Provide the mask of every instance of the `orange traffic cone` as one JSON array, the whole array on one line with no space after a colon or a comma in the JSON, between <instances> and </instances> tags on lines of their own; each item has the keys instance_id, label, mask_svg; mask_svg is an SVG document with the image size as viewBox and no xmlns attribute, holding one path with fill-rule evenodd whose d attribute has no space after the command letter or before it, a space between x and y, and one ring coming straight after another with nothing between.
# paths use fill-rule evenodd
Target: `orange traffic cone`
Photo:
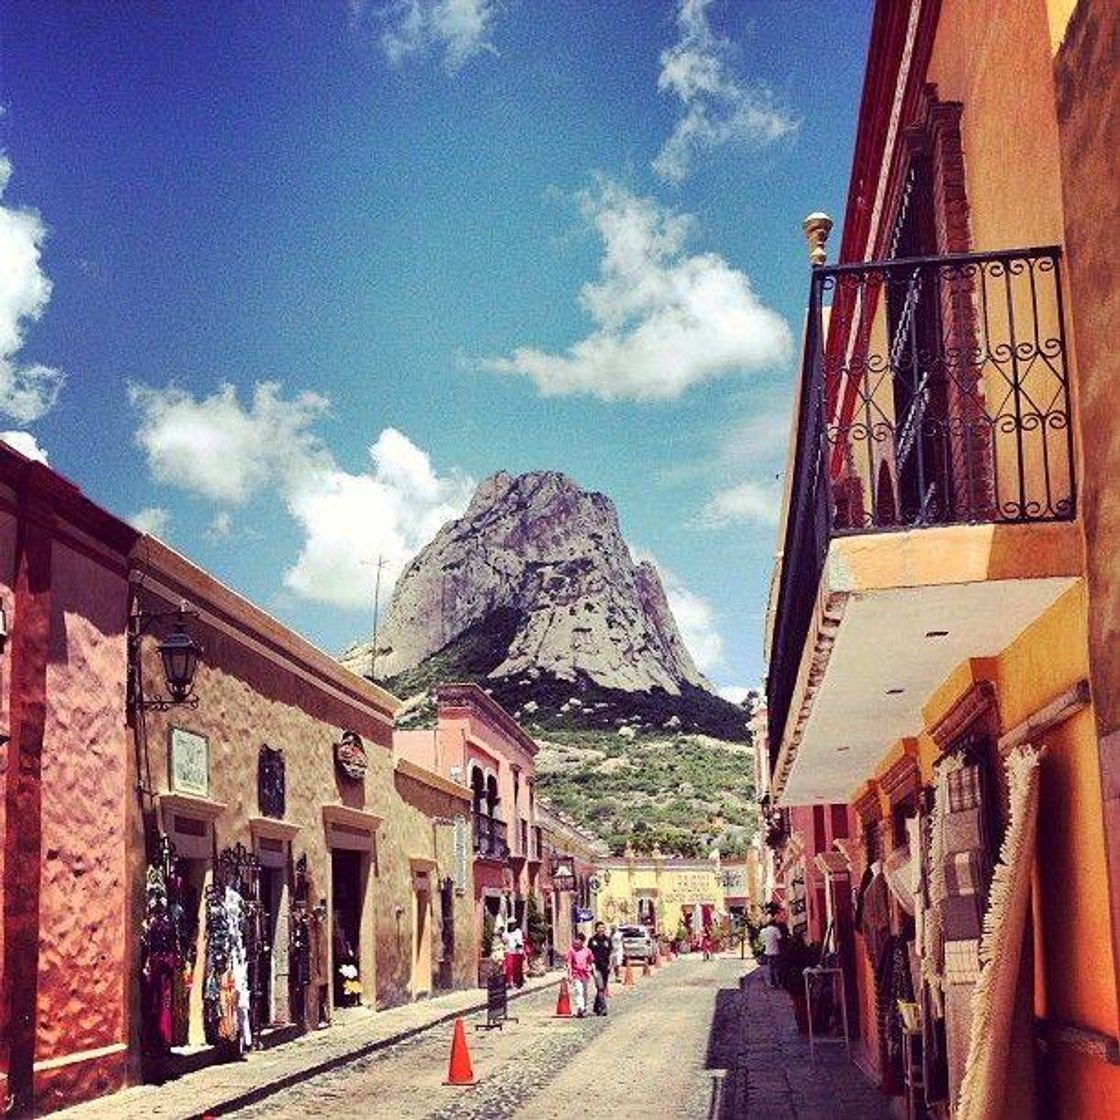
<instances>
[{"instance_id":1,"label":"orange traffic cone","mask_svg":"<svg viewBox=\"0 0 1120 1120\"><path fill-rule=\"evenodd\" d=\"M650 964L647 958L643 963L642 973L643 977L647 977L651 974Z\"/></svg>"},{"instance_id":2,"label":"orange traffic cone","mask_svg":"<svg viewBox=\"0 0 1120 1120\"><path fill-rule=\"evenodd\" d=\"M623 986L630 986L634 984L631 965L629 961L626 961L624 965L623 974Z\"/></svg>"},{"instance_id":3,"label":"orange traffic cone","mask_svg":"<svg viewBox=\"0 0 1120 1120\"><path fill-rule=\"evenodd\" d=\"M460 1017L455 1022L447 1078L443 1084L454 1086L464 1086L473 1085L477 1083L474 1073L466 1038L463 1021Z\"/></svg>"},{"instance_id":4,"label":"orange traffic cone","mask_svg":"<svg viewBox=\"0 0 1120 1120\"><path fill-rule=\"evenodd\" d=\"M571 1006L569 986L567 977L562 977L560 983L556 1008L555 1013L555 1017L571 1017L572 1013Z\"/></svg>"}]
</instances>

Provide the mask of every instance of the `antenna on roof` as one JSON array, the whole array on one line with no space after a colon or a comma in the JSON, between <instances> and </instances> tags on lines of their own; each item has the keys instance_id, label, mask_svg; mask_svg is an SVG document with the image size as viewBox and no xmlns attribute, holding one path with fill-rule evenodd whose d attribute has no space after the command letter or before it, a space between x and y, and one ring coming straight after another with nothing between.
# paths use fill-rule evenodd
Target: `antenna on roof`
<instances>
[{"instance_id":1,"label":"antenna on roof","mask_svg":"<svg viewBox=\"0 0 1120 1120\"><path fill-rule=\"evenodd\" d=\"M373 632L371 648L370 680L376 682L376 669L378 638L380 589L382 569L386 563L382 554L379 554L376 561L362 561L366 566L375 566L376 570L375 579L375 591L373 621Z\"/></svg>"}]
</instances>

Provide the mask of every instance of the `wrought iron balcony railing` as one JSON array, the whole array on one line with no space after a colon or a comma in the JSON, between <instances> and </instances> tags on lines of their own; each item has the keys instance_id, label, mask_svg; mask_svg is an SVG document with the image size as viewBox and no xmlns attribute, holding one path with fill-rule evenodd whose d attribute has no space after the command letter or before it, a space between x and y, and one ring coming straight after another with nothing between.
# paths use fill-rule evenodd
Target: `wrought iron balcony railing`
<instances>
[{"instance_id":1,"label":"wrought iron balcony railing","mask_svg":"<svg viewBox=\"0 0 1120 1120\"><path fill-rule=\"evenodd\" d=\"M477 812L474 816L474 847L477 854L486 857L501 859L509 858L509 851L507 836L507 824L499 819Z\"/></svg>"},{"instance_id":2,"label":"wrought iron balcony railing","mask_svg":"<svg viewBox=\"0 0 1120 1120\"><path fill-rule=\"evenodd\" d=\"M1072 423L1058 251L1055 247L819 267L812 274L789 502L767 690L772 765L781 743L829 542L836 536L954 524L1067 520L1076 512Z\"/></svg>"}]
</instances>

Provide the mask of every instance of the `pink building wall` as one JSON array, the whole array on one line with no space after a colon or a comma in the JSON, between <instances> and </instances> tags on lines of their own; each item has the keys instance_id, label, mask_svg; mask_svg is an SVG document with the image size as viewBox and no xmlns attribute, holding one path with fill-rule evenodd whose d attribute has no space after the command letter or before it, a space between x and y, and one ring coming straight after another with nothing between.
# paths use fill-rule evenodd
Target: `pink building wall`
<instances>
[{"instance_id":1,"label":"pink building wall","mask_svg":"<svg viewBox=\"0 0 1120 1120\"><path fill-rule=\"evenodd\" d=\"M3 777L0 950L0 1097L13 1096L15 1108L46 1110L119 1087L128 1077L130 1013L127 961L132 939L127 923L128 884L124 821L130 782L125 717L127 554L138 534L82 497L72 485L43 466L0 447L0 594L11 633L0 660L0 730L11 739L0 748L0 773Z\"/></svg>"}]
</instances>

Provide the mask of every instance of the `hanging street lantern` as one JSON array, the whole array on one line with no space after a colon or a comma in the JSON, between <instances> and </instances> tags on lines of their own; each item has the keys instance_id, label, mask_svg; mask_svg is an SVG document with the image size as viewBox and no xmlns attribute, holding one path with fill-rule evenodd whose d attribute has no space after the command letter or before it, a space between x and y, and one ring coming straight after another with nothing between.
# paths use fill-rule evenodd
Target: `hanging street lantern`
<instances>
[{"instance_id":1,"label":"hanging street lantern","mask_svg":"<svg viewBox=\"0 0 1120 1120\"><path fill-rule=\"evenodd\" d=\"M169 636L157 646L163 664L165 680L172 699L176 703L188 702L192 692L194 677L200 651L200 647L186 632L184 627L180 621Z\"/></svg>"},{"instance_id":2,"label":"hanging street lantern","mask_svg":"<svg viewBox=\"0 0 1120 1120\"><path fill-rule=\"evenodd\" d=\"M137 611L130 616L128 647L129 666L128 685L128 708L166 710L175 705L197 706L200 698L192 691L201 648L186 630L185 621L188 617L198 618L198 612L184 601L177 611L156 613ZM166 688L169 695L144 696L141 659L141 638L154 623L174 619L173 631L156 645L161 660Z\"/></svg>"}]
</instances>

